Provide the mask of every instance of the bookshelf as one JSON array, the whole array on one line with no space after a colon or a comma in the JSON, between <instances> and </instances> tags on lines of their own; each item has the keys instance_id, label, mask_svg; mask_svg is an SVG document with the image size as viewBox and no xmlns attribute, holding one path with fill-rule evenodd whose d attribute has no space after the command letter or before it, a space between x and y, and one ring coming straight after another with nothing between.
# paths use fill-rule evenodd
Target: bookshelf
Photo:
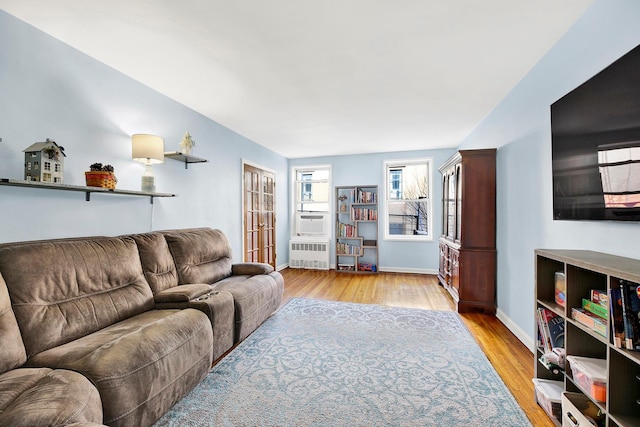
<instances>
[{"instance_id":1,"label":"bookshelf","mask_svg":"<svg viewBox=\"0 0 640 427\"><path fill-rule=\"evenodd\" d=\"M374 185L368 186L335 186L336 226L335 230L336 242L336 259L335 268L339 271L358 273L377 273L378 269L378 187Z\"/></svg>"},{"instance_id":2,"label":"bookshelf","mask_svg":"<svg viewBox=\"0 0 640 427\"><path fill-rule=\"evenodd\" d=\"M640 351L631 351L617 347L611 332L611 315L607 317L605 334L583 324L572 318L572 310L582 308L584 299L592 299L592 289L603 290L608 294L611 289L619 288L620 279L640 284L640 261L638 260L585 250L553 250L537 249L535 253L535 278L536 312L541 307L550 310L564 321L564 347L568 358L583 357L599 359L606 368L606 385L605 401L596 401L573 375L573 368L567 364L567 369L556 376L539 361L544 351L538 344L534 357L534 374L536 378L560 381L564 386L564 391L575 393L581 398L587 397L604 415L605 425L609 427L621 427L640 426ZM564 306L556 302L555 293L556 286L555 282L556 272L564 273L565 285ZM561 420L551 419L557 426L561 426ZM538 337L539 328L536 321L535 337Z\"/></svg>"}]
</instances>

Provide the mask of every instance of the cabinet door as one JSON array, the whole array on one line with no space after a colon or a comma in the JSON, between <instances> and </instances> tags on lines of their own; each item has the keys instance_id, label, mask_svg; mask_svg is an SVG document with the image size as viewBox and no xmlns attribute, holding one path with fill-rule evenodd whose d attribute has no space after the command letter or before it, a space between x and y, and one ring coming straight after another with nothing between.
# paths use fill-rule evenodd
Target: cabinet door
<instances>
[{"instance_id":1,"label":"cabinet door","mask_svg":"<svg viewBox=\"0 0 640 427\"><path fill-rule=\"evenodd\" d=\"M456 231L456 212L455 208L456 198L456 186L455 169L453 169L447 173L448 177L447 214L448 219L447 220L448 225L447 230L447 237L454 239Z\"/></svg>"},{"instance_id":2,"label":"cabinet door","mask_svg":"<svg viewBox=\"0 0 640 427\"><path fill-rule=\"evenodd\" d=\"M442 219L442 234L445 235L447 234L448 226L448 175L445 173L442 180L442 208L443 212Z\"/></svg>"},{"instance_id":3,"label":"cabinet door","mask_svg":"<svg viewBox=\"0 0 640 427\"><path fill-rule=\"evenodd\" d=\"M451 274L450 283L450 290L454 299L458 302L459 298L460 278L459 251L449 248L449 256L451 265L450 270Z\"/></svg>"},{"instance_id":4,"label":"cabinet door","mask_svg":"<svg viewBox=\"0 0 640 427\"><path fill-rule=\"evenodd\" d=\"M456 242L461 240L462 223L462 174L463 172L461 164L458 164L455 169L455 179L456 183L455 188L456 193L455 196L455 212L456 210L455 219L456 227L455 238Z\"/></svg>"},{"instance_id":5,"label":"cabinet door","mask_svg":"<svg viewBox=\"0 0 640 427\"><path fill-rule=\"evenodd\" d=\"M439 276L446 281L447 271L448 250L448 246L440 241L439 248Z\"/></svg>"}]
</instances>

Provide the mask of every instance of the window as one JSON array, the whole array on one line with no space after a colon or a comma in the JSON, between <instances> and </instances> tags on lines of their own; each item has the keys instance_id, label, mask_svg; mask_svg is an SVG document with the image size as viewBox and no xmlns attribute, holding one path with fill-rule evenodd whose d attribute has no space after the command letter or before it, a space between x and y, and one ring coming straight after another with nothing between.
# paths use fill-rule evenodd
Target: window
<instances>
[{"instance_id":1,"label":"window","mask_svg":"<svg viewBox=\"0 0 640 427\"><path fill-rule=\"evenodd\" d=\"M53 171L57 172L61 172L61 165L57 163L56 163L54 167L56 169Z\"/></svg>"},{"instance_id":2,"label":"window","mask_svg":"<svg viewBox=\"0 0 640 427\"><path fill-rule=\"evenodd\" d=\"M307 167L295 169L295 181L294 186L296 205L295 212L328 212L330 199L330 173L331 171L329 166L323 166L319 167Z\"/></svg>"},{"instance_id":3,"label":"window","mask_svg":"<svg viewBox=\"0 0 640 427\"><path fill-rule=\"evenodd\" d=\"M385 238L401 240L432 240L431 223L431 163L432 159L415 159L403 161L385 161L386 206L385 225Z\"/></svg>"},{"instance_id":4,"label":"window","mask_svg":"<svg viewBox=\"0 0 640 427\"><path fill-rule=\"evenodd\" d=\"M44 170L47 171L51 171L51 163L46 161L42 164L44 165Z\"/></svg>"}]
</instances>

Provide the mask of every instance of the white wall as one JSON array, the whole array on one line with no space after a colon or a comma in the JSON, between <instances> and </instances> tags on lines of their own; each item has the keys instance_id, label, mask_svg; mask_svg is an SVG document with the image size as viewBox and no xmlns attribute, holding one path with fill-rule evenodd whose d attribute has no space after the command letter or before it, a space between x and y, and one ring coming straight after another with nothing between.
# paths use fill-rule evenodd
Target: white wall
<instances>
[{"instance_id":1,"label":"white wall","mask_svg":"<svg viewBox=\"0 0 640 427\"><path fill-rule=\"evenodd\" d=\"M152 206L147 198L95 195L86 203L83 193L28 189L0 186L0 242L92 235L115 235L161 229L207 226L223 230L231 241L235 262L242 259L242 159L275 171L279 184L277 192L278 235L277 240L278 266L288 262L288 160L237 134L5 13L0 11L0 155L0 177L22 179L24 158L22 150L35 142L50 138L66 148L64 184L84 185L84 173L90 164L97 162L114 165L119 189L139 190L143 166L131 160L130 135L134 133L151 133L165 137L166 151L176 151L185 131L189 131L196 142L193 154L208 159L208 163L190 165L187 170L182 163L168 159L162 164L154 166L158 192L175 193L177 198L157 198Z\"/></svg>"},{"instance_id":2,"label":"white wall","mask_svg":"<svg viewBox=\"0 0 640 427\"><path fill-rule=\"evenodd\" d=\"M640 258L640 224L634 223L552 221L552 194L550 104L587 80L640 43L640 2L636 0L597 0L585 14L461 145L461 148L499 147L497 170L498 178L497 199L498 299L499 315L528 345L533 344L534 318L534 248L588 249L636 258Z\"/></svg>"}]
</instances>

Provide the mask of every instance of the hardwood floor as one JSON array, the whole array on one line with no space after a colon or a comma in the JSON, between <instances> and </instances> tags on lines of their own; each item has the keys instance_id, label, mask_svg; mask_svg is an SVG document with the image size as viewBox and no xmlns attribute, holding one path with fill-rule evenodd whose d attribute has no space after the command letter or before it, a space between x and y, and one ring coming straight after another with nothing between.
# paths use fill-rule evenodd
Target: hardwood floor
<instances>
[{"instance_id":1,"label":"hardwood floor","mask_svg":"<svg viewBox=\"0 0 640 427\"><path fill-rule=\"evenodd\" d=\"M392 273L380 273L372 275L341 273L333 270L327 271L295 269L287 269L281 271L285 280L283 304L295 297L416 308L438 310L454 310L455 306L450 296L438 283L437 277L433 275ZM461 317L496 370L534 426L539 427L555 427L544 411L535 403L532 380L533 374L533 355L496 317L478 313L462 313Z\"/></svg>"}]
</instances>

